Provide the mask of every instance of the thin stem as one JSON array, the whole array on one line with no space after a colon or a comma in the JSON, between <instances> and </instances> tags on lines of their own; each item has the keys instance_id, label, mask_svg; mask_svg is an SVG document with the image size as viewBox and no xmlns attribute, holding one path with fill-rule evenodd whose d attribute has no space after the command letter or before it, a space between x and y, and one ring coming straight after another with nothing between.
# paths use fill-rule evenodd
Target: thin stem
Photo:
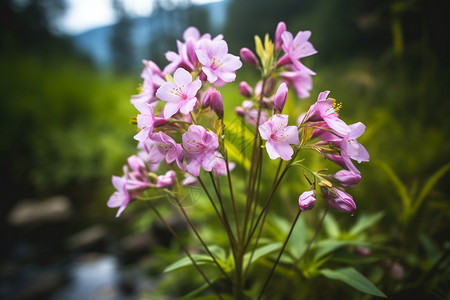
<instances>
[{"instance_id":1,"label":"thin stem","mask_svg":"<svg viewBox=\"0 0 450 300\"><path fill-rule=\"evenodd\" d=\"M261 299L262 296L279 262L282 255L289 240L295 226L298 220L301 213L301 211L300 209L296 216L294 221L287 236L280 252L270 272L257 299Z\"/></svg>"},{"instance_id":2,"label":"thin stem","mask_svg":"<svg viewBox=\"0 0 450 300\"><path fill-rule=\"evenodd\" d=\"M197 178L203 189L207 195L207 196L211 203L214 209L222 224L225 226L223 218L218 210L216 205L213 200L205 185L199 176L198 178Z\"/></svg>"},{"instance_id":3,"label":"thin stem","mask_svg":"<svg viewBox=\"0 0 450 300\"><path fill-rule=\"evenodd\" d=\"M193 123L196 124L198 124L196 119L192 111L189 112Z\"/></svg>"},{"instance_id":4,"label":"thin stem","mask_svg":"<svg viewBox=\"0 0 450 300\"><path fill-rule=\"evenodd\" d=\"M291 272L300 262L304 257L309 250L312 244L315 240L322 226L324 220L329 210L329 206L327 205L323 214L316 228L315 232L313 236L309 242L307 246L300 257L297 259L291 268L289 272Z\"/></svg>"},{"instance_id":5,"label":"thin stem","mask_svg":"<svg viewBox=\"0 0 450 300\"><path fill-rule=\"evenodd\" d=\"M223 274L228 280L232 282L231 278L229 277L215 257L211 252L209 248L201 237L198 231L191 221L186 212L184 208L178 200L177 203L183 215L194 233L200 242L203 246L205 250L211 257L217 266Z\"/></svg>"},{"instance_id":6,"label":"thin stem","mask_svg":"<svg viewBox=\"0 0 450 300\"><path fill-rule=\"evenodd\" d=\"M256 163L256 168L255 173L257 173L257 178L253 181L252 186L247 196L246 211L245 209L244 223L245 227L244 228L244 235L243 233L244 239L243 239L245 242L248 226L248 221L250 216L250 212L253 205L254 203L254 208L252 216L250 223L250 227L251 229L254 221L255 210L257 206L257 201L255 201L254 192L255 185L257 181L260 182L260 177L258 178L261 174L260 170L261 170L262 165L261 164L261 158L262 160L261 152L259 152Z\"/></svg>"},{"instance_id":7,"label":"thin stem","mask_svg":"<svg viewBox=\"0 0 450 300\"><path fill-rule=\"evenodd\" d=\"M284 169L276 183L273 187L271 192L264 205L252 230L248 237L246 242L246 246L247 246L251 239L262 217L267 209L270 202L270 201L275 193L275 192L283 178L287 171L290 165L289 163ZM263 225L262 223L261 227Z\"/></svg>"},{"instance_id":8,"label":"thin stem","mask_svg":"<svg viewBox=\"0 0 450 300\"><path fill-rule=\"evenodd\" d=\"M225 151L225 159L227 174L229 190L230 190L230 194L232 202L232 206L235 222L236 229L239 242L240 240L241 242L241 235L239 226L238 222L238 218L237 213L235 201L234 194L232 186L231 175L229 165L228 156L226 150Z\"/></svg>"},{"instance_id":9,"label":"thin stem","mask_svg":"<svg viewBox=\"0 0 450 300\"><path fill-rule=\"evenodd\" d=\"M183 250L189 258L190 259L194 266L201 275L210 288L211 288L218 297L223 300L222 296L220 294L212 284L208 278L203 272L198 265L189 252L184 244L172 228L166 221L159 212L156 208L151 202L152 201L148 201L148 202L152 209L166 227L177 241L180 245Z\"/></svg>"},{"instance_id":10,"label":"thin stem","mask_svg":"<svg viewBox=\"0 0 450 300\"><path fill-rule=\"evenodd\" d=\"M232 245L237 245L237 243L234 235L232 232L228 218L223 204L223 200L221 195L219 191L215 182L214 177L210 171L209 173L210 177L215 191L218 198L221 209L225 227L227 228L228 236L229 234L230 243L234 244Z\"/></svg>"},{"instance_id":11,"label":"thin stem","mask_svg":"<svg viewBox=\"0 0 450 300\"><path fill-rule=\"evenodd\" d=\"M290 275L290 274L298 265L304 257L309 250L312 244L316 238L322 226L324 220L328 212L330 206L326 206L325 210L317 226L316 227L315 232L305 249L298 259L297 259L289 270L283 277L279 279L274 289L271 294L274 294L280 287L280 283L283 282L286 277Z\"/></svg>"}]
</instances>

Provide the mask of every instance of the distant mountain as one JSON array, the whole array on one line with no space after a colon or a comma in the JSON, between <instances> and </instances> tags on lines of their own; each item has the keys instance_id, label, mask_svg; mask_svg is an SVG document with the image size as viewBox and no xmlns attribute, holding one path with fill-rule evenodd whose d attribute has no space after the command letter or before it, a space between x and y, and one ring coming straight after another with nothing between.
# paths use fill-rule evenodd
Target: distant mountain
<instances>
[{"instance_id":1,"label":"distant mountain","mask_svg":"<svg viewBox=\"0 0 450 300\"><path fill-rule=\"evenodd\" d=\"M130 39L133 56L133 68L141 68L141 63L142 59L150 59L151 50L159 48L154 45L163 39L171 39L170 49L175 51L175 39L182 39L182 33L188 26L200 24L201 32L209 32L215 35L223 31L227 17L227 11L230 0L223 0L223 1L183 8L178 8L171 10L162 10L147 17L135 18L131 20L130 33ZM113 49L111 45L111 40L117 25L111 25L93 29L72 37L71 39L74 46L77 50L85 54L92 59L95 64L103 68L107 68L113 66ZM164 53L155 53L153 54L161 59ZM202 17L206 14L206 20Z\"/></svg>"}]
</instances>

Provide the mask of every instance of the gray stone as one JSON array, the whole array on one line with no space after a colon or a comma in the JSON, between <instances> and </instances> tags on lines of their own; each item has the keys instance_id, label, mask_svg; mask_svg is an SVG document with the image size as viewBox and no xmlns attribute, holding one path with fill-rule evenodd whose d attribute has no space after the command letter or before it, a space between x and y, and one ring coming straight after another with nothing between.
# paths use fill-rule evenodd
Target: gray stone
<instances>
[{"instance_id":1,"label":"gray stone","mask_svg":"<svg viewBox=\"0 0 450 300\"><path fill-rule=\"evenodd\" d=\"M73 212L70 200L65 196L56 196L43 200L37 200L25 199L18 202L11 211L8 216L8 223L14 226L24 226L32 224L40 223L55 222L67 220L70 218Z\"/></svg>"}]
</instances>

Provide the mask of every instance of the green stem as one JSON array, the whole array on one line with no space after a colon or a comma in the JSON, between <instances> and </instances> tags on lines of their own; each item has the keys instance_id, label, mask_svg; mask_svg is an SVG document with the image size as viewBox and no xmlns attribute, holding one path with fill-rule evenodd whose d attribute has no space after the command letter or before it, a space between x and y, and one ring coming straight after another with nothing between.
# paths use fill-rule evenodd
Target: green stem
<instances>
[{"instance_id":1,"label":"green stem","mask_svg":"<svg viewBox=\"0 0 450 300\"><path fill-rule=\"evenodd\" d=\"M216 258L211 252L209 248L201 237L198 231L191 221L187 214L185 210L179 201L177 201L177 203L183 215L197 238L203 246L205 250L210 256L213 260L219 269L227 279L231 282L232 282L231 278L228 275L224 270Z\"/></svg>"},{"instance_id":2,"label":"green stem","mask_svg":"<svg viewBox=\"0 0 450 300\"><path fill-rule=\"evenodd\" d=\"M194 266L201 275L205 281L208 285L218 297L218 298L223 300L222 296L220 294L212 284L208 278L200 268L189 252L184 244L172 228L166 221L159 212L156 208L151 202L152 201L148 201L148 202L152 209L166 227L177 241L180 245L183 250L189 258L193 264Z\"/></svg>"},{"instance_id":3,"label":"green stem","mask_svg":"<svg viewBox=\"0 0 450 300\"><path fill-rule=\"evenodd\" d=\"M296 216L294 221L287 236L280 252L270 272L257 299L259 300L262 296L277 266L288 242L290 238L294 228L298 220L301 213L301 211L300 209Z\"/></svg>"}]
</instances>

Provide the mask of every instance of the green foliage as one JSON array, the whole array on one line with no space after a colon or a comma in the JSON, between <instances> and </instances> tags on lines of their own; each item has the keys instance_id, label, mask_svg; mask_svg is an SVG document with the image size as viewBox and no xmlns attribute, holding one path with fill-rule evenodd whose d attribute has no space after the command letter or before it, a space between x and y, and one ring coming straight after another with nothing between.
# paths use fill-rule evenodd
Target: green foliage
<instances>
[{"instance_id":1,"label":"green foliage","mask_svg":"<svg viewBox=\"0 0 450 300\"><path fill-rule=\"evenodd\" d=\"M352 287L364 293L375 296L387 298L387 296L374 285L364 276L352 267L348 267L344 268L332 270L330 269L323 269L319 272L324 276L330 279L342 281Z\"/></svg>"},{"instance_id":2,"label":"green foliage","mask_svg":"<svg viewBox=\"0 0 450 300\"><path fill-rule=\"evenodd\" d=\"M24 53L16 57L2 57L1 63L9 72L2 75L0 86L4 99L1 103L1 118L2 128L9 128L4 133L2 141L2 150L15 145L16 149L6 153L8 168L13 182L28 181L37 193L50 194L79 185L89 186L96 180L107 180L120 166L133 148L131 138L134 128L128 124L129 117L135 113L128 100L133 91L135 83L127 78L115 78L109 75L102 75L89 66L67 58L62 65L59 59L43 61L32 55Z\"/></svg>"}]
</instances>

